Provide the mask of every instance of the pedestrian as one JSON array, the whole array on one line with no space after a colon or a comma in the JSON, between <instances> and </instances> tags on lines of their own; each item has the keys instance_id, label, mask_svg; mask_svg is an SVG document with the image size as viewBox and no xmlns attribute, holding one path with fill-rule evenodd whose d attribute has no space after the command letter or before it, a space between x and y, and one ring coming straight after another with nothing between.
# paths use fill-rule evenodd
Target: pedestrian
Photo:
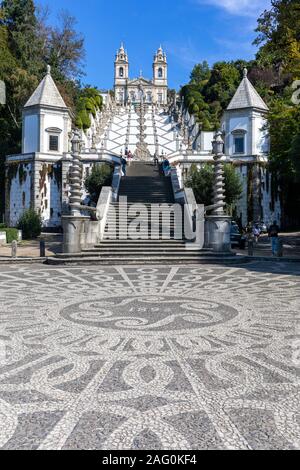
<instances>
[{"instance_id":1,"label":"pedestrian","mask_svg":"<svg viewBox=\"0 0 300 470\"><path fill-rule=\"evenodd\" d=\"M169 176L171 168L169 160L166 157L163 162L163 169L165 176Z\"/></svg>"},{"instance_id":2,"label":"pedestrian","mask_svg":"<svg viewBox=\"0 0 300 470\"><path fill-rule=\"evenodd\" d=\"M123 156L121 160L121 161L123 176L126 177L126 172L127 162L125 158Z\"/></svg>"},{"instance_id":3,"label":"pedestrian","mask_svg":"<svg viewBox=\"0 0 300 470\"><path fill-rule=\"evenodd\" d=\"M277 253L278 240L279 232L280 229L276 221L274 221L272 225L269 228L268 235L271 240L272 252L272 253L274 257Z\"/></svg>"},{"instance_id":4,"label":"pedestrian","mask_svg":"<svg viewBox=\"0 0 300 470\"><path fill-rule=\"evenodd\" d=\"M129 151L128 153L128 148L126 145L125 152L125 156L129 156L128 155Z\"/></svg>"},{"instance_id":5,"label":"pedestrian","mask_svg":"<svg viewBox=\"0 0 300 470\"><path fill-rule=\"evenodd\" d=\"M129 164L130 167L131 162L133 157L131 152L129 149L128 153L127 160Z\"/></svg>"},{"instance_id":6,"label":"pedestrian","mask_svg":"<svg viewBox=\"0 0 300 470\"><path fill-rule=\"evenodd\" d=\"M253 228L253 234L256 245L257 244L259 240L259 238L261 234L260 228L259 228L258 224L255 224Z\"/></svg>"},{"instance_id":7,"label":"pedestrian","mask_svg":"<svg viewBox=\"0 0 300 470\"><path fill-rule=\"evenodd\" d=\"M157 154L155 151L154 158L154 165L157 166L158 166L159 162L159 160L157 156Z\"/></svg>"}]
</instances>

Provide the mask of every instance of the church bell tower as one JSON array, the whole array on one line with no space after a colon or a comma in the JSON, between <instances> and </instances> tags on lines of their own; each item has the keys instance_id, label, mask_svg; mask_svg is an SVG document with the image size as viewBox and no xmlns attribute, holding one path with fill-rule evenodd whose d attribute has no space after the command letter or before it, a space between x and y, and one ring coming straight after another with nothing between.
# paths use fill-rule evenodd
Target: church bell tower
<instances>
[{"instance_id":1,"label":"church bell tower","mask_svg":"<svg viewBox=\"0 0 300 470\"><path fill-rule=\"evenodd\" d=\"M153 68L153 83L156 89L156 103L163 105L167 104L167 100L168 78L168 70L167 57L163 50L161 45L154 57Z\"/></svg>"},{"instance_id":2,"label":"church bell tower","mask_svg":"<svg viewBox=\"0 0 300 470\"><path fill-rule=\"evenodd\" d=\"M129 76L129 64L127 52L126 52L122 43L120 48L117 52L115 62L115 98L117 103L121 105L125 105L127 98L126 93L128 80Z\"/></svg>"}]
</instances>

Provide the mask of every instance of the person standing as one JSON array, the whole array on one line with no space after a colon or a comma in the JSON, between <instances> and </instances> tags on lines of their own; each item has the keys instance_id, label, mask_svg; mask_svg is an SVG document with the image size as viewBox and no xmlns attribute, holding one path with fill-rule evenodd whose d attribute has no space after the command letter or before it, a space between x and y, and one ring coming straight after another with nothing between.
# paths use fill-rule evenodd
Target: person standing
<instances>
[{"instance_id":1,"label":"person standing","mask_svg":"<svg viewBox=\"0 0 300 470\"><path fill-rule=\"evenodd\" d=\"M129 149L127 159L129 165L130 167L131 162L133 157L131 152Z\"/></svg>"},{"instance_id":2,"label":"person standing","mask_svg":"<svg viewBox=\"0 0 300 470\"><path fill-rule=\"evenodd\" d=\"M123 156L121 160L122 170L124 177L126 177L126 172L127 162L125 158Z\"/></svg>"},{"instance_id":3,"label":"person standing","mask_svg":"<svg viewBox=\"0 0 300 470\"><path fill-rule=\"evenodd\" d=\"M253 234L255 241L256 245L258 243L260 235L261 235L261 232L259 227L258 224L255 224L253 228Z\"/></svg>"},{"instance_id":4,"label":"person standing","mask_svg":"<svg viewBox=\"0 0 300 470\"><path fill-rule=\"evenodd\" d=\"M276 221L274 221L272 225L270 227L268 233L268 235L271 240L272 252L273 256L275 256L277 252L278 241L279 231L280 230L278 225Z\"/></svg>"}]
</instances>

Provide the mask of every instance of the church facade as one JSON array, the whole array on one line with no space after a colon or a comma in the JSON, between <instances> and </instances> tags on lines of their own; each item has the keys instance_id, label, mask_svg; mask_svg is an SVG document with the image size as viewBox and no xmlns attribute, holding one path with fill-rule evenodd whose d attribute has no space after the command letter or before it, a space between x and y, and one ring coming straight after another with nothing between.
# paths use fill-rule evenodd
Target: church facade
<instances>
[{"instance_id":1,"label":"church facade","mask_svg":"<svg viewBox=\"0 0 300 470\"><path fill-rule=\"evenodd\" d=\"M153 76L152 81L141 76L139 78L131 79L129 77L129 61L127 52L125 50L122 44L120 48L117 52L115 62L115 71L114 82L115 100L118 105L136 104L142 102L149 104L149 105L154 104L159 106L163 106L167 105L168 91L168 67L166 54L160 46L154 57L153 64Z\"/></svg>"}]
</instances>

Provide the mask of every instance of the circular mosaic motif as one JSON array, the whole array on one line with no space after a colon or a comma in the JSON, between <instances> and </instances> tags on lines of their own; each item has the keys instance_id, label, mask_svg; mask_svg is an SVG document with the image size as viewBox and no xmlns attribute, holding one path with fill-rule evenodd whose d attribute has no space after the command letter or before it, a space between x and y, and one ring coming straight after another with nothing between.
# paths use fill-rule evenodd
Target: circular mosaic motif
<instances>
[{"instance_id":1,"label":"circular mosaic motif","mask_svg":"<svg viewBox=\"0 0 300 470\"><path fill-rule=\"evenodd\" d=\"M214 301L185 299L166 296L157 296L154 300L153 297L142 296L125 298L118 297L101 299L73 304L65 308L60 312L61 316L67 320L75 323L98 328L120 330L165 331L187 330L214 326L228 321L238 316L238 312L235 308Z\"/></svg>"}]
</instances>

